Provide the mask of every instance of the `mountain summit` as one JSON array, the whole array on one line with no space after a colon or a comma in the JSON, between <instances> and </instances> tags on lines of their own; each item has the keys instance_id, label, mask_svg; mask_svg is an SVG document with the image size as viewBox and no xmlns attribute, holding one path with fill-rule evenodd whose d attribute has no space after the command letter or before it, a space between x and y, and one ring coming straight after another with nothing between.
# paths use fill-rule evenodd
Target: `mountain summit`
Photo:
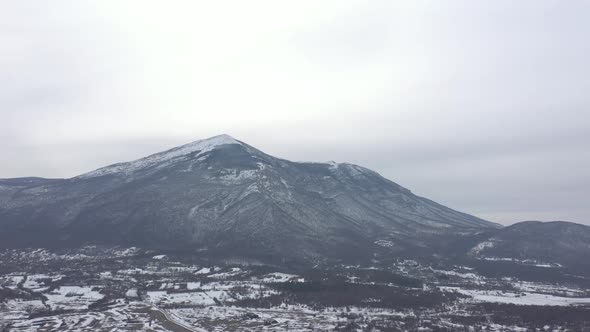
<instances>
[{"instance_id":1,"label":"mountain summit","mask_svg":"<svg viewBox=\"0 0 590 332\"><path fill-rule=\"evenodd\" d=\"M109 166L81 175L79 178L88 178L117 173L131 174L136 171L148 168L157 165L164 165L168 162L180 157L187 156L194 156L195 153L201 155L223 145L234 144L243 144L227 134L223 134L206 139L196 141L162 152L151 155L132 162L122 163Z\"/></svg>"},{"instance_id":2,"label":"mountain summit","mask_svg":"<svg viewBox=\"0 0 590 332\"><path fill-rule=\"evenodd\" d=\"M306 259L328 256L370 255L379 248L395 252L428 249L431 237L474 233L482 230L498 228L496 224L448 208L424 198L364 167L343 163L299 163L276 158L227 135L221 135L181 146L134 161L111 165L70 179L52 180L35 178L0 180L0 243L12 246L94 244L121 244L173 249L206 251L226 256L242 256L258 258L297 258Z\"/></svg>"}]
</instances>

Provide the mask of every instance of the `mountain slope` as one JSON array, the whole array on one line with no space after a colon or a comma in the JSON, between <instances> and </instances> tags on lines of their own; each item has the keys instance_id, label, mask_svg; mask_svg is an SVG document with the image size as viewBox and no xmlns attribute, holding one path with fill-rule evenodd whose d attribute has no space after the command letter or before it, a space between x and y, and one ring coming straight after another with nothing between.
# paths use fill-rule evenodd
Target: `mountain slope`
<instances>
[{"instance_id":1,"label":"mountain slope","mask_svg":"<svg viewBox=\"0 0 590 332\"><path fill-rule=\"evenodd\" d=\"M231 255L310 258L322 256L370 255L379 240L398 251L427 246L429 236L467 233L496 228L496 224L453 210L421 197L372 171L356 165L329 163L298 163L272 157L227 135L221 135L192 143L130 162L112 165L74 178L58 180L28 179L0 180L0 244L17 246L40 245L59 245L86 243L109 243L220 252Z\"/></svg>"},{"instance_id":2,"label":"mountain slope","mask_svg":"<svg viewBox=\"0 0 590 332\"><path fill-rule=\"evenodd\" d=\"M514 224L505 228L493 231L485 240L480 242L469 251L470 256L485 259L506 259L538 261L542 263L554 263L571 266L578 266L583 265L589 268L588 257L590 250L590 227L584 225L568 222L559 221L549 222L527 221Z\"/></svg>"}]
</instances>

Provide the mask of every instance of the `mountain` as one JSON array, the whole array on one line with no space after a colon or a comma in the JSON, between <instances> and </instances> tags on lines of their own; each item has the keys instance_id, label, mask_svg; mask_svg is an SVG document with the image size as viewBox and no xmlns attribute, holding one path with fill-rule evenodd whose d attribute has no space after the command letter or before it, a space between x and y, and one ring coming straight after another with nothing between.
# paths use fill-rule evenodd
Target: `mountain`
<instances>
[{"instance_id":1,"label":"mountain","mask_svg":"<svg viewBox=\"0 0 590 332\"><path fill-rule=\"evenodd\" d=\"M496 224L451 209L419 196L367 168L345 163L309 163L293 162L273 157L226 134L181 146L134 161L112 165L69 179L51 179L29 178L0 180L0 243L4 246L60 246L86 244L119 244L194 251L260 258L293 258L311 260L323 257L371 257L374 251L405 252L429 247L432 238L474 233L499 228Z\"/></svg>"},{"instance_id":2,"label":"mountain","mask_svg":"<svg viewBox=\"0 0 590 332\"><path fill-rule=\"evenodd\" d=\"M489 232L488 236L470 249L469 254L474 257L491 260L510 260L533 261L541 263L555 264L571 266L583 266L590 268L588 257L590 253L590 226L561 221L548 222L530 221L525 221L500 229Z\"/></svg>"}]
</instances>

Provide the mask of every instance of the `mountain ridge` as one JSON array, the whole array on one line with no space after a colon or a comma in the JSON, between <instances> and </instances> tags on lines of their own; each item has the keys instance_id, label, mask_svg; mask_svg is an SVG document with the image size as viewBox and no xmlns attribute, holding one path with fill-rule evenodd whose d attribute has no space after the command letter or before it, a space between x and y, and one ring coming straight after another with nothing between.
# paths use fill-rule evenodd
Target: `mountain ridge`
<instances>
[{"instance_id":1,"label":"mountain ridge","mask_svg":"<svg viewBox=\"0 0 590 332\"><path fill-rule=\"evenodd\" d=\"M111 165L71 178L56 180L0 180L0 240L14 245L76 243L106 243L187 248L245 254L251 250L253 256L270 253L309 258L330 253L339 257L343 251L356 251L369 257L385 243L392 244L387 250L394 252L406 252L431 246L431 239L438 236L453 236L498 228L498 225L449 208L414 194L409 190L367 168L347 163L294 162L274 157L228 135L221 135L193 142L128 162Z\"/></svg>"}]
</instances>

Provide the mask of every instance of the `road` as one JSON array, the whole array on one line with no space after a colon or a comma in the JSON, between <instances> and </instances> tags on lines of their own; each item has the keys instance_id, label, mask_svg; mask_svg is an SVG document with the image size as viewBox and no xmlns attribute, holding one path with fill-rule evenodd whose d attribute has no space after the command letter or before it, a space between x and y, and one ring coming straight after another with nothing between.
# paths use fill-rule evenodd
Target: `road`
<instances>
[{"instance_id":1,"label":"road","mask_svg":"<svg viewBox=\"0 0 590 332\"><path fill-rule=\"evenodd\" d=\"M165 327L175 332L207 332L206 330L194 327L182 322L177 320L169 313L164 309L156 308L158 307L153 307L151 311L152 317L160 321Z\"/></svg>"}]
</instances>

